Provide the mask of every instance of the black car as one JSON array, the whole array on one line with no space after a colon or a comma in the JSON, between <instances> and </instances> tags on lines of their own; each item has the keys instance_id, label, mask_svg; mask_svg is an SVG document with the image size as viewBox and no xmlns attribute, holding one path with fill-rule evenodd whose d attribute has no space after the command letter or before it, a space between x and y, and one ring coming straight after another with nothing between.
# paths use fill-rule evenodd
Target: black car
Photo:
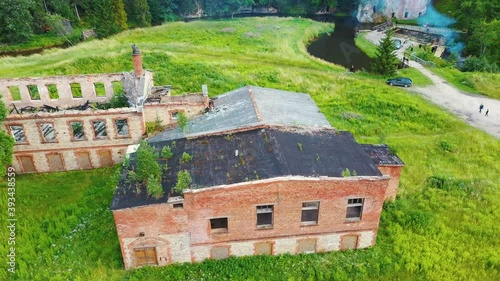
<instances>
[{"instance_id":1,"label":"black car","mask_svg":"<svg viewBox=\"0 0 500 281\"><path fill-rule=\"evenodd\" d=\"M393 86L398 86L411 87L412 85L412 80L408 78L402 77L397 77L399 78L395 78L389 79L385 82L389 85Z\"/></svg>"}]
</instances>

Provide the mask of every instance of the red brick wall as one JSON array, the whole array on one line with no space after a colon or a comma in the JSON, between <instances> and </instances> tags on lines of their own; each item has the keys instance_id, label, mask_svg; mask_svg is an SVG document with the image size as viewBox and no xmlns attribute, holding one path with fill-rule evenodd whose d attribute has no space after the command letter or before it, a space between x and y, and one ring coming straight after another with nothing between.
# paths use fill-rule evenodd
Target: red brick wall
<instances>
[{"instance_id":1,"label":"red brick wall","mask_svg":"<svg viewBox=\"0 0 500 281\"><path fill-rule=\"evenodd\" d=\"M385 196L386 201L387 200L394 200L396 197L399 185L399 181L403 166L378 166L376 167L380 170L383 175L387 175L391 177Z\"/></svg>"},{"instance_id":2,"label":"red brick wall","mask_svg":"<svg viewBox=\"0 0 500 281\"><path fill-rule=\"evenodd\" d=\"M188 221L187 212L183 209L178 208L174 209L172 204L168 204L155 204L142 207L130 208L114 211L115 224L120 238L124 238L139 237L139 232L144 232L145 236L154 236L158 234L175 234L188 231Z\"/></svg>"},{"instance_id":3,"label":"red brick wall","mask_svg":"<svg viewBox=\"0 0 500 281\"><path fill-rule=\"evenodd\" d=\"M309 234L327 233L358 230L377 229L388 179L372 181L368 180L303 180L279 181L268 183L251 183L237 187L216 189L195 193L185 193L185 207L188 212L192 245L252 239L258 239ZM302 201L320 201L318 225L312 226L301 226ZM274 212L273 216L274 224L272 229L257 229L256 224L256 205L274 204ZM347 198L365 197L362 220L358 222L345 222ZM228 233L210 234L209 219L215 217L228 217Z\"/></svg>"},{"instance_id":4,"label":"red brick wall","mask_svg":"<svg viewBox=\"0 0 500 281\"><path fill-rule=\"evenodd\" d=\"M138 237L140 232L144 232L146 236L155 236L159 234L174 234L180 232L191 232L191 245L198 245L225 242L299 235L354 231L361 230L377 230L387 184L388 178L369 179L353 179L297 180L282 180L250 183L223 188L218 188L185 193L184 209L174 209L171 204L158 204L114 211L115 221L120 239ZM261 204L274 204L274 212L273 217L274 223L273 229L256 229L256 206ZM302 201L320 201L318 225L308 226L301 226ZM345 222L347 198L359 198L365 198L362 219L358 222ZM216 217L228 217L228 233L211 234L209 219Z\"/></svg>"}]
</instances>

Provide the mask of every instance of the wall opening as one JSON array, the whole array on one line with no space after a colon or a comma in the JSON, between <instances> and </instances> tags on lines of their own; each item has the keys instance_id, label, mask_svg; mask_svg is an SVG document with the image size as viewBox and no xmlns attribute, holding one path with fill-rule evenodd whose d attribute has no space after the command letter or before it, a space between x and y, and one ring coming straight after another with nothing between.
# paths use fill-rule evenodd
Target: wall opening
<instances>
[{"instance_id":1,"label":"wall opening","mask_svg":"<svg viewBox=\"0 0 500 281\"><path fill-rule=\"evenodd\" d=\"M229 247L221 246L214 246L211 251L211 255L212 259L216 259L216 260L228 258L229 256Z\"/></svg>"},{"instance_id":2,"label":"wall opening","mask_svg":"<svg viewBox=\"0 0 500 281\"><path fill-rule=\"evenodd\" d=\"M305 202L303 203L302 204L302 208L301 223L304 224L317 224L318 222L319 208L319 202Z\"/></svg>"},{"instance_id":3,"label":"wall opening","mask_svg":"<svg viewBox=\"0 0 500 281\"><path fill-rule=\"evenodd\" d=\"M80 141L85 139L85 136L82 122L76 121L70 123L71 128L72 132L73 140Z\"/></svg>"},{"instance_id":4,"label":"wall opening","mask_svg":"<svg viewBox=\"0 0 500 281\"><path fill-rule=\"evenodd\" d=\"M112 82L112 86L114 94L115 95L122 95L124 94L123 85L122 81L114 81Z\"/></svg>"},{"instance_id":5,"label":"wall opening","mask_svg":"<svg viewBox=\"0 0 500 281\"><path fill-rule=\"evenodd\" d=\"M111 151L107 150L102 150L98 152L99 159L102 167L112 166L114 164L112 158Z\"/></svg>"},{"instance_id":6,"label":"wall opening","mask_svg":"<svg viewBox=\"0 0 500 281\"><path fill-rule=\"evenodd\" d=\"M210 219L210 228L212 233L216 233L227 232L228 230L228 221L227 217L225 218L218 218Z\"/></svg>"},{"instance_id":7,"label":"wall opening","mask_svg":"<svg viewBox=\"0 0 500 281\"><path fill-rule=\"evenodd\" d=\"M273 205L263 205L261 206L257 206L257 227L260 228L271 228L273 225Z\"/></svg>"},{"instance_id":8,"label":"wall opening","mask_svg":"<svg viewBox=\"0 0 500 281\"><path fill-rule=\"evenodd\" d=\"M47 87L50 99L59 99L59 96L57 86L54 84L47 84L46 87Z\"/></svg>"},{"instance_id":9,"label":"wall opening","mask_svg":"<svg viewBox=\"0 0 500 281\"><path fill-rule=\"evenodd\" d=\"M115 119L115 124L118 136L128 136L129 134L129 129L127 119L117 119L116 121Z\"/></svg>"},{"instance_id":10,"label":"wall opening","mask_svg":"<svg viewBox=\"0 0 500 281\"><path fill-rule=\"evenodd\" d=\"M65 171L62 156L59 154L53 153L55 154L48 154L46 155L48 162L50 170L51 171Z\"/></svg>"},{"instance_id":11,"label":"wall opening","mask_svg":"<svg viewBox=\"0 0 500 281\"><path fill-rule=\"evenodd\" d=\"M27 87L30 95L31 100L40 100L40 94L37 86L35 85L28 85Z\"/></svg>"},{"instance_id":12,"label":"wall opening","mask_svg":"<svg viewBox=\"0 0 500 281\"><path fill-rule=\"evenodd\" d=\"M361 220L363 208L364 200L363 198L351 198L353 199L348 199L348 201L346 213L346 221L356 221Z\"/></svg>"},{"instance_id":13,"label":"wall opening","mask_svg":"<svg viewBox=\"0 0 500 281\"><path fill-rule=\"evenodd\" d=\"M405 12L404 17L404 18L408 18L409 14L409 12Z\"/></svg>"},{"instance_id":14,"label":"wall opening","mask_svg":"<svg viewBox=\"0 0 500 281\"><path fill-rule=\"evenodd\" d=\"M357 247L358 240L358 236L354 235L347 235L342 237L341 236L341 241L340 250L356 249Z\"/></svg>"},{"instance_id":15,"label":"wall opening","mask_svg":"<svg viewBox=\"0 0 500 281\"><path fill-rule=\"evenodd\" d=\"M421 17L422 13L423 12L419 12L418 15L418 17Z\"/></svg>"},{"instance_id":16,"label":"wall opening","mask_svg":"<svg viewBox=\"0 0 500 281\"><path fill-rule=\"evenodd\" d=\"M75 152L75 156L77 161L78 167L80 169L92 169L91 161L90 160L90 156L88 152Z\"/></svg>"},{"instance_id":17,"label":"wall opening","mask_svg":"<svg viewBox=\"0 0 500 281\"><path fill-rule=\"evenodd\" d=\"M11 95L12 100L17 101L18 101L22 100L21 93L20 95L20 90L18 86L10 86L8 87Z\"/></svg>"},{"instance_id":18,"label":"wall opening","mask_svg":"<svg viewBox=\"0 0 500 281\"><path fill-rule=\"evenodd\" d=\"M134 249L134 254L136 268L137 267L145 265L158 265L157 261L156 248L154 247L146 247L148 248L144 248Z\"/></svg>"},{"instance_id":19,"label":"wall opening","mask_svg":"<svg viewBox=\"0 0 500 281\"><path fill-rule=\"evenodd\" d=\"M97 97L106 97L106 92L105 88L104 83L100 82L96 82L95 84L94 82L94 86L95 92Z\"/></svg>"},{"instance_id":20,"label":"wall opening","mask_svg":"<svg viewBox=\"0 0 500 281\"><path fill-rule=\"evenodd\" d=\"M272 255L272 248L273 246L271 242L257 242L259 243L255 243L255 249L254 254L257 255Z\"/></svg>"},{"instance_id":21,"label":"wall opening","mask_svg":"<svg viewBox=\"0 0 500 281\"><path fill-rule=\"evenodd\" d=\"M97 121L92 121L95 137L97 139L106 139L107 137L107 135L106 124L104 120L99 120Z\"/></svg>"},{"instance_id":22,"label":"wall opening","mask_svg":"<svg viewBox=\"0 0 500 281\"><path fill-rule=\"evenodd\" d=\"M81 85L78 83L70 83L71 90L73 98L81 98L83 97L82 92Z\"/></svg>"},{"instance_id":23,"label":"wall opening","mask_svg":"<svg viewBox=\"0 0 500 281\"><path fill-rule=\"evenodd\" d=\"M297 254L300 254L305 253L303 254L315 253L316 251L316 239L302 239L297 242Z\"/></svg>"},{"instance_id":24,"label":"wall opening","mask_svg":"<svg viewBox=\"0 0 500 281\"><path fill-rule=\"evenodd\" d=\"M32 156L21 156L18 158L21 165L21 167L24 173L35 173L36 171L36 170Z\"/></svg>"},{"instance_id":25,"label":"wall opening","mask_svg":"<svg viewBox=\"0 0 500 281\"><path fill-rule=\"evenodd\" d=\"M27 142L26 137L23 126L19 125L13 125L9 126L11 133L15 141L15 143L25 143Z\"/></svg>"},{"instance_id":26,"label":"wall opening","mask_svg":"<svg viewBox=\"0 0 500 281\"><path fill-rule=\"evenodd\" d=\"M52 123L42 123L41 125L40 123L40 128L43 141L46 142L56 142L56 139L54 127Z\"/></svg>"}]
</instances>

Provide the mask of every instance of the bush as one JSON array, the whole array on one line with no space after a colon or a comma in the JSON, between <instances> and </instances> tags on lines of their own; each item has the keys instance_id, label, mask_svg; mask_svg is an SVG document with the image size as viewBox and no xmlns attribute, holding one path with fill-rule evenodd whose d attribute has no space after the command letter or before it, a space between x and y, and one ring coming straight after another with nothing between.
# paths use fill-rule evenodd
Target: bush
<instances>
[{"instance_id":1,"label":"bush","mask_svg":"<svg viewBox=\"0 0 500 281\"><path fill-rule=\"evenodd\" d=\"M160 155L162 158L169 159L173 154L170 147L168 146L164 146L162 150Z\"/></svg>"},{"instance_id":2,"label":"bush","mask_svg":"<svg viewBox=\"0 0 500 281\"><path fill-rule=\"evenodd\" d=\"M192 179L190 173L186 170L181 170L183 171L179 171L177 175L177 183L174 188L175 192L180 193L182 193L183 190L188 189L191 183L192 183Z\"/></svg>"},{"instance_id":3,"label":"bush","mask_svg":"<svg viewBox=\"0 0 500 281\"><path fill-rule=\"evenodd\" d=\"M189 154L185 152L184 151L181 157L181 164L185 164L189 163L192 159L192 156Z\"/></svg>"},{"instance_id":4,"label":"bush","mask_svg":"<svg viewBox=\"0 0 500 281\"><path fill-rule=\"evenodd\" d=\"M461 71L466 72L473 72L477 71L486 72L490 72L495 73L499 71L499 70L498 66L494 63L490 63L486 57L476 58L478 57L472 56L465 60L461 68Z\"/></svg>"}]
</instances>

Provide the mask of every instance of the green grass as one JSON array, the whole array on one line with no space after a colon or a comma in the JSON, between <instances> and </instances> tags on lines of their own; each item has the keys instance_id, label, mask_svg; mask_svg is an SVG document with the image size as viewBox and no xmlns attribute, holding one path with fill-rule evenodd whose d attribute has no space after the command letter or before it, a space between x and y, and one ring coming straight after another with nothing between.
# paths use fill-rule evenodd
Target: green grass
<instances>
[{"instance_id":1,"label":"green grass","mask_svg":"<svg viewBox=\"0 0 500 281\"><path fill-rule=\"evenodd\" d=\"M295 18L250 18L228 21L173 23L158 27L128 31L107 40L84 43L72 48L24 58L0 58L0 77L66 74L119 72L132 69L130 44L136 43L142 51L145 68L155 70L155 84L173 84L177 93L200 90L201 84L208 84L211 97L247 84L309 93L333 126L341 130L350 130L361 143L387 143L406 163L401 178L398 197L394 203L385 204L375 247L363 250L296 256L230 258L226 260L124 271L122 260L110 206L115 183L113 169L21 176L17 176L16 214L19 219L16 240L18 273L14 276L0 270L0 280L301 280L500 280L500 242L498 238L500 231L500 165L498 159L500 148L498 140L468 125L419 96L399 88L386 86L383 78L367 75L342 76L345 69L314 58L307 54L304 43L318 34L331 30L331 25ZM0 182L0 209L6 210L7 190ZM0 241L7 241L7 230L0 231ZM0 252L7 253L7 243L0 243ZM5 212L1 212L0 218L5 222ZM5 265L6 254L0 260Z\"/></svg>"},{"instance_id":2,"label":"green grass","mask_svg":"<svg viewBox=\"0 0 500 281\"><path fill-rule=\"evenodd\" d=\"M476 94L480 94L488 97L496 99L500 99L500 73L471 72L462 72L454 68L436 68L427 68L457 88L463 91Z\"/></svg>"}]
</instances>

